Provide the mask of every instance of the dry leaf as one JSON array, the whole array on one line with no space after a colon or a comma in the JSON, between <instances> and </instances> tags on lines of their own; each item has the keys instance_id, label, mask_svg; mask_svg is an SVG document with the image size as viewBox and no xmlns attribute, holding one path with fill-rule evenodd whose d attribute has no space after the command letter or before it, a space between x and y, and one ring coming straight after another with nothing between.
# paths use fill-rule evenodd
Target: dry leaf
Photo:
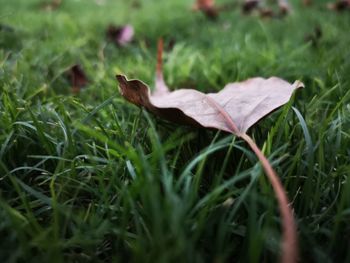
<instances>
[{"instance_id":1,"label":"dry leaf","mask_svg":"<svg viewBox=\"0 0 350 263\"><path fill-rule=\"evenodd\" d=\"M333 3L328 4L328 8L332 10L339 11L350 10L350 0L339 0Z\"/></svg>"},{"instance_id":2,"label":"dry leaf","mask_svg":"<svg viewBox=\"0 0 350 263\"><path fill-rule=\"evenodd\" d=\"M85 73L81 67L79 66L81 65L76 64L71 67L67 73L71 84L72 86L72 93L76 94L80 92L81 88L85 87L88 83L88 81Z\"/></svg>"},{"instance_id":3,"label":"dry leaf","mask_svg":"<svg viewBox=\"0 0 350 263\"><path fill-rule=\"evenodd\" d=\"M176 44L176 42L177 42L175 38L170 38L166 46L165 50L168 51L172 51L174 48Z\"/></svg>"},{"instance_id":4,"label":"dry leaf","mask_svg":"<svg viewBox=\"0 0 350 263\"><path fill-rule=\"evenodd\" d=\"M313 0L304 0L302 1L305 6L309 6L313 4Z\"/></svg>"},{"instance_id":5,"label":"dry leaf","mask_svg":"<svg viewBox=\"0 0 350 263\"><path fill-rule=\"evenodd\" d=\"M132 26L131 25L119 26L109 25L108 29L106 34L109 39L118 46L125 46L131 42L133 40L134 36L134 30Z\"/></svg>"},{"instance_id":6,"label":"dry leaf","mask_svg":"<svg viewBox=\"0 0 350 263\"><path fill-rule=\"evenodd\" d=\"M284 16L290 13L291 9L289 4L288 1L289 0L278 0L278 5L280 10L280 14L283 16Z\"/></svg>"},{"instance_id":7,"label":"dry leaf","mask_svg":"<svg viewBox=\"0 0 350 263\"><path fill-rule=\"evenodd\" d=\"M213 0L197 0L193 7L192 6L192 10L197 11L201 11L210 19L214 20L218 17L219 13L224 11L228 11L236 7L237 5L237 3L235 2L231 3L227 3L219 6L215 5L215 1Z\"/></svg>"},{"instance_id":8,"label":"dry leaf","mask_svg":"<svg viewBox=\"0 0 350 263\"><path fill-rule=\"evenodd\" d=\"M283 237L281 262L286 263L296 263L298 256L297 236L296 226L286 193L276 173L267 159L252 139L245 132L255 123L270 112L288 102L294 90L303 87L303 83L296 81L293 85L277 77L273 77L268 79L260 78L252 78L242 82L232 83L228 84L224 89L217 93L212 93L206 94L196 90L190 89L182 89L171 92L165 83L163 78L162 67L162 58L163 42L160 40L158 48L158 59L156 77L155 89L152 94L149 88L146 84L139 80L128 80L124 75L117 75L117 78L122 96L130 102L138 106L143 107L161 117L174 121L205 127L218 129L232 133L240 137L247 142L259 159L271 183L278 201L283 223Z\"/></svg>"},{"instance_id":9,"label":"dry leaf","mask_svg":"<svg viewBox=\"0 0 350 263\"><path fill-rule=\"evenodd\" d=\"M213 93L205 94L199 91L190 89L182 89L171 92L168 91L160 79L157 80L158 84L158 88L150 96L150 90L144 83L138 80L127 80L124 76L118 75L118 79L121 89L122 95L131 102L139 106L142 106L154 113L168 119L173 119L173 115L177 115L179 110L192 119L191 123L197 122L201 126L209 128L214 128L237 134L245 133L250 127L263 117L272 111L288 102L294 90L303 86L298 81L292 85L281 79L274 77L268 79L260 78L252 78L242 82L231 83L218 93ZM232 119L236 126L235 128L231 127L226 118Z\"/></svg>"},{"instance_id":10,"label":"dry leaf","mask_svg":"<svg viewBox=\"0 0 350 263\"><path fill-rule=\"evenodd\" d=\"M243 4L242 9L243 13L248 14L249 14L255 10L259 11L261 17L273 17L277 18L289 14L291 10L288 0L275 0L278 5L279 9L279 15L275 15L275 14L271 8L267 8L262 5L263 1L259 0L245 0Z\"/></svg>"},{"instance_id":11,"label":"dry leaf","mask_svg":"<svg viewBox=\"0 0 350 263\"><path fill-rule=\"evenodd\" d=\"M244 13L248 14L252 12L253 10L258 9L259 5L261 1L262 0L245 0L243 4L242 9L243 13Z\"/></svg>"},{"instance_id":12,"label":"dry leaf","mask_svg":"<svg viewBox=\"0 0 350 263\"><path fill-rule=\"evenodd\" d=\"M302 82L296 81L293 85L277 77L272 77L268 79L260 78L253 78L240 82L227 84L220 92L206 94L196 90L190 89L181 89L170 92L164 81L161 68L161 61L158 61L158 65L155 89L152 94L148 86L140 80L128 80L124 75L118 75L117 77L120 87L121 94L129 101L136 105L144 107L155 114L170 120L182 123L195 124L209 128L214 128L239 135L246 132L250 127L263 117L272 111L288 102L295 89L303 87ZM232 120L235 125L233 128L228 120ZM159 50L162 50L162 41L161 46ZM158 58L162 56L159 53Z\"/></svg>"},{"instance_id":13,"label":"dry leaf","mask_svg":"<svg viewBox=\"0 0 350 263\"><path fill-rule=\"evenodd\" d=\"M215 4L214 0L197 0L193 8L194 11L202 11L208 18L212 19L216 19L218 16L218 10Z\"/></svg>"},{"instance_id":14,"label":"dry leaf","mask_svg":"<svg viewBox=\"0 0 350 263\"><path fill-rule=\"evenodd\" d=\"M273 10L269 8L261 8L260 11L260 16L263 18L271 18L275 17L275 14Z\"/></svg>"},{"instance_id":15,"label":"dry leaf","mask_svg":"<svg viewBox=\"0 0 350 263\"><path fill-rule=\"evenodd\" d=\"M197 0L194 6L193 5L193 10L198 11L202 11L208 18L212 19L216 19L221 11L229 11L237 6L236 2L232 3L228 3L220 6L216 6L214 0ZM261 17L277 17L271 9L262 7L262 0L244 0L242 7L243 14L249 14L255 10L259 10ZM280 16L284 16L290 13L291 9L288 0L274 0L277 2L280 12Z\"/></svg>"}]
</instances>

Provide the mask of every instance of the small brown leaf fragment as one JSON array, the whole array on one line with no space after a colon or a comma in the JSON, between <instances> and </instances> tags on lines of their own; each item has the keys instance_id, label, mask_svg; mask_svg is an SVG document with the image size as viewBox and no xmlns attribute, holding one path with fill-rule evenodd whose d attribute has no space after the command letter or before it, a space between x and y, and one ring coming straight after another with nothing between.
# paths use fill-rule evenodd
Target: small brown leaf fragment
<instances>
[{"instance_id":1,"label":"small brown leaf fragment","mask_svg":"<svg viewBox=\"0 0 350 263\"><path fill-rule=\"evenodd\" d=\"M68 71L67 74L71 84L72 88L72 93L77 94L81 91L80 90L88 84L88 81L85 73L81 67L80 65L76 64L77 65L73 65Z\"/></svg>"},{"instance_id":2,"label":"small brown leaf fragment","mask_svg":"<svg viewBox=\"0 0 350 263\"><path fill-rule=\"evenodd\" d=\"M350 10L350 0L339 0L333 3L328 4L328 8L335 11L341 11Z\"/></svg>"},{"instance_id":3,"label":"small brown leaf fragment","mask_svg":"<svg viewBox=\"0 0 350 263\"><path fill-rule=\"evenodd\" d=\"M304 0L302 1L304 6L311 6L313 4L313 0Z\"/></svg>"},{"instance_id":4,"label":"small brown leaf fragment","mask_svg":"<svg viewBox=\"0 0 350 263\"><path fill-rule=\"evenodd\" d=\"M285 16L289 14L291 10L290 6L287 0L278 0L278 4L280 11L281 16Z\"/></svg>"},{"instance_id":5,"label":"small brown leaf fragment","mask_svg":"<svg viewBox=\"0 0 350 263\"><path fill-rule=\"evenodd\" d=\"M260 14L261 17L266 18L279 18L287 15L291 12L291 8L289 4L288 0L275 0L277 3L279 8L279 12L278 16L271 8L264 7L261 0L245 0L242 7L242 10L244 14L249 14L256 10L258 10Z\"/></svg>"},{"instance_id":6,"label":"small brown leaf fragment","mask_svg":"<svg viewBox=\"0 0 350 263\"><path fill-rule=\"evenodd\" d=\"M250 14L253 10L258 9L260 2L260 0L245 0L243 4L242 9L243 13L248 14Z\"/></svg>"},{"instance_id":7,"label":"small brown leaf fragment","mask_svg":"<svg viewBox=\"0 0 350 263\"><path fill-rule=\"evenodd\" d=\"M202 11L208 18L213 20L217 18L219 13L215 4L214 0L197 0L193 8L194 11Z\"/></svg>"},{"instance_id":8,"label":"small brown leaf fragment","mask_svg":"<svg viewBox=\"0 0 350 263\"><path fill-rule=\"evenodd\" d=\"M108 39L118 46L122 46L121 47L128 45L133 40L134 36L134 30L132 26L130 25L121 26L109 25L107 31L106 36L107 34Z\"/></svg>"},{"instance_id":9,"label":"small brown leaf fragment","mask_svg":"<svg viewBox=\"0 0 350 263\"><path fill-rule=\"evenodd\" d=\"M271 18L275 17L275 14L272 9L268 8L261 8L260 11L260 16L263 18Z\"/></svg>"},{"instance_id":10,"label":"small brown leaf fragment","mask_svg":"<svg viewBox=\"0 0 350 263\"><path fill-rule=\"evenodd\" d=\"M176 42L177 42L175 38L171 38L168 42L166 46L166 49L164 50L169 51L173 50L173 49L176 44Z\"/></svg>"},{"instance_id":11,"label":"small brown leaf fragment","mask_svg":"<svg viewBox=\"0 0 350 263\"><path fill-rule=\"evenodd\" d=\"M208 18L212 20L216 20L221 12L226 12L236 8L237 4L236 2L231 3L227 3L219 6L215 4L214 0L197 0L193 7L192 8L193 11L202 11Z\"/></svg>"}]
</instances>

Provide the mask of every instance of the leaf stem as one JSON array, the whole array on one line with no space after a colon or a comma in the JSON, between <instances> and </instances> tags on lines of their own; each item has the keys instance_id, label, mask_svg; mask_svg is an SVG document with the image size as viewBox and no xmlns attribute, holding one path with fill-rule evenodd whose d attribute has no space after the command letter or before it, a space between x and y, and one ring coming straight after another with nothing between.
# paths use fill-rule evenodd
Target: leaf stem
<instances>
[{"instance_id":1,"label":"leaf stem","mask_svg":"<svg viewBox=\"0 0 350 263\"><path fill-rule=\"evenodd\" d=\"M163 39L161 38L158 39L157 57L157 59L156 72L157 78L161 79L159 78L163 79L163 61L162 63L163 55Z\"/></svg>"},{"instance_id":2,"label":"leaf stem","mask_svg":"<svg viewBox=\"0 0 350 263\"><path fill-rule=\"evenodd\" d=\"M272 186L278 201L280 211L282 218L283 238L282 249L282 253L280 262L285 263L293 263L297 262L298 254L298 246L296 225L294 220L293 213L289 205L289 201L283 186L279 178L269 162L262 152L250 136L244 133L239 136L246 141L257 156L261 163Z\"/></svg>"},{"instance_id":3,"label":"leaf stem","mask_svg":"<svg viewBox=\"0 0 350 263\"><path fill-rule=\"evenodd\" d=\"M225 120L228 126L232 133L246 141L259 159L272 186L276 196L279 205L279 209L281 214L282 220L282 229L283 233L281 263L293 263L297 262L298 254L298 246L296 226L291 208L289 206L289 201L284 188L279 178L268 160L250 136L245 133L240 131L230 116L225 110L222 106L221 106L214 100L207 96L209 102L215 107Z\"/></svg>"}]
</instances>

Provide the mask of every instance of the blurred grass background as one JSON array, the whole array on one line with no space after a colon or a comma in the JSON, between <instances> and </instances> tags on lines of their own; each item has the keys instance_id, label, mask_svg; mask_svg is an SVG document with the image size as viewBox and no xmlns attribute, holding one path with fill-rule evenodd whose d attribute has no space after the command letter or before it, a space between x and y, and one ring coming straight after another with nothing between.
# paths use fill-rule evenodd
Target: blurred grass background
<instances>
[{"instance_id":1,"label":"blurred grass background","mask_svg":"<svg viewBox=\"0 0 350 263\"><path fill-rule=\"evenodd\" d=\"M278 76L291 82L300 78L307 87L297 93L291 102L257 124L249 132L264 150L282 179L293 207L298 224L301 255L301 262L350 262L350 180L350 76L350 12L332 12L324 7L329 1L319 1L307 9L298 1L290 1L294 12L282 19L262 19L256 16L244 16L238 8L221 14L217 21L210 21L200 13L190 12L192 2L187 0L156 1L152 0L129 1L115 0L64 0L57 10L48 11L41 8L47 2L39 0L0 0L0 262L274 262L279 258L280 234L280 219L274 194L255 157L245 143L228 134L180 126L163 121L125 102L118 93L115 75L119 72L153 85L156 59L156 41L163 36L165 44L176 43L164 53L165 79L171 88L194 88L207 92L217 92L227 83L257 76ZM123 49L106 40L106 30L109 24L132 24L135 29L135 41ZM73 95L66 71L74 64L81 64L90 82L78 95ZM319 29L323 35L313 42L304 40Z\"/></svg>"}]
</instances>

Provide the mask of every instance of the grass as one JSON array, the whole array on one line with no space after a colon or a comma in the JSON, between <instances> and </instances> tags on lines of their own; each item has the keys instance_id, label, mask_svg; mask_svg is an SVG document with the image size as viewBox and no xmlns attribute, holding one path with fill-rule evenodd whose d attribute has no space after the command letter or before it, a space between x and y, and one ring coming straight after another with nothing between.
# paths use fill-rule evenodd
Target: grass
<instances>
[{"instance_id":1,"label":"grass","mask_svg":"<svg viewBox=\"0 0 350 263\"><path fill-rule=\"evenodd\" d=\"M193 87L206 92L220 90L225 84L255 76L279 76L291 82L300 78L307 87L297 92L291 102L257 124L249 132L271 161L286 189L293 206L298 225L302 262L348 262L350 258L350 179L350 36L348 32L350 14L332 12L324 8L325 0L310 8L303 8L298 1L293 1L294 13L282 20L243 16L238 10L222 14L217 22L210 22L202 14L189 12L191 1L183 0L160 1L142 0L140 9L134 9L128 1L104 1L104 6L92 1L64 1L59 9L49 13L40 9L41 0L0 0L0 221L0 262L7 262L256 262L272 262L278 260L281 234L279 212L273 191L253 153L244 142L226 133L180 126L163 121L128 103L119 95L114 75L121 72L131 78L138 78L152 85L155 71L157 39L161 36L167 41L176 40L175 48L165 53L165 78L171 88ZM126 48L117 48L105 39L105 29L110 23L119 24L131 23L135 28L137 40ZM82 64L91 83L77 95L72 95L65 73L75 63ZM305 35L312 33L315 27L321 27L322 35L316 46L304 41Z\"/></svg>"}]
</instances>

